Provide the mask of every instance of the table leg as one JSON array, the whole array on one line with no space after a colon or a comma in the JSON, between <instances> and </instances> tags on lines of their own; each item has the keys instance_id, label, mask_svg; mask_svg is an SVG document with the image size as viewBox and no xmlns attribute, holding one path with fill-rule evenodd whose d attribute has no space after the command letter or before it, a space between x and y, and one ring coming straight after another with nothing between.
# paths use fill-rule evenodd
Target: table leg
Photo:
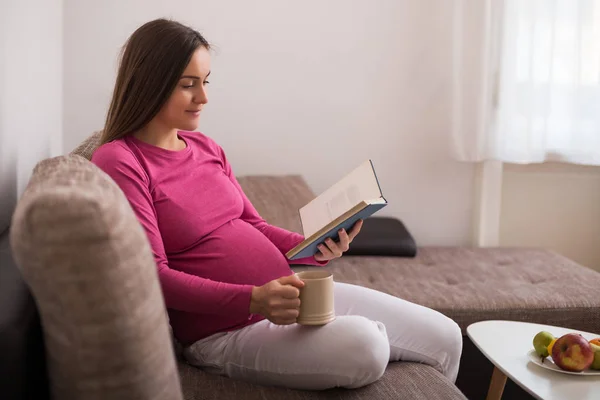
<instances>
[{"instance_id":1,"label":"table leg","mask_svg":"<svg viewBox=\"0 0 600 400\"><path fill-rule=\"evenodd\" d=\"M496 366L494 368L486 400L501 400L503 392L507 378L507 376L500 370Z\"/></svg>"}]
</instances>

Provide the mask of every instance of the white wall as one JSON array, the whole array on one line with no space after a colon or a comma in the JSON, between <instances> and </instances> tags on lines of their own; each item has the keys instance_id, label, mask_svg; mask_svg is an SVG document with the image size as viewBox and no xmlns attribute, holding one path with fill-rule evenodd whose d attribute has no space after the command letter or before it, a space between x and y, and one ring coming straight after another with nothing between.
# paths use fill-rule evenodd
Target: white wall
<instances>
[{"instance_id":1,"label":"white wall","mask_svg":"<svg viewBox=\"0 0 600 400\"><path fill-rule=\"evenodd\" d=\"M60 154L62 147L62 23L63 0L6 0L0 2L0 204L0 232L5 227L10 217L17 196L24 190L35 164L42 159Z\"/></svg>"},{"instance_id":2,"label":"white wall","mask_svg":"<svg viewBox=\"0 0 600 400\"><path fill-rule=\"evenodd\" d=\"M198 28L216 48L213 59L209 100L200 128L224 147L237 175L301 173L316 192L320 192L366 158L372 158L390 204L381 215L394 215L404 220L421 244L468 244L471 236L474 165L457 163L451 159L449 142L451 82L451 2L428 0L349 1L345 0L286 2L275 0L249 1L219 1L65 0L64 21L64 101L65 151L69 151L93 131L101 128L114 81L117 52L130 33L142 23L157 17L171 17Z\"/></svg>"},{"instance_id":3,"label":"white wall","mask_svg":"<svg viewBox=\"0 0 600 400\"><path fill-rule=\"evenodd\" d=\"M552 163L536 165L505 165L503 174L502 197L502 207L500 229L500 244L506 246L530 246L550 248L586 266L600 271L600 167L594 167Z\"/></svg>"}]
</instances>

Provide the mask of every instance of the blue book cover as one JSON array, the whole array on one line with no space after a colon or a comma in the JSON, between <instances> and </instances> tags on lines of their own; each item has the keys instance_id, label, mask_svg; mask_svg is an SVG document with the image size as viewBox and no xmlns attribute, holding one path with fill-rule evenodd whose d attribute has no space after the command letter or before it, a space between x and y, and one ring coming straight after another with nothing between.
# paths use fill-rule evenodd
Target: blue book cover
<instances>
[{"instance_id":1,"label":"blue book cover","mask_svg":"<svg viewBox=\"0 0 600 400\"><path fill-rule=\"evenodd\" d=\"M294 252L296 248L287 253L290 260L294 260L312 256L319 251L317 247L319 244L323 243L325 239L331 237L336 243L339 239L337 231L343 228L348 232L358 220L367 218L388 204L386 203L365 204L365 206L355 214L335 225L324 233L318 236L305 245L307 246Z\"/></svg>"},{"instance_id":2,"label":"blue book cover","mask_svg":"<svg viewBox=\"0 0 600 400\"><path fill-rule=\"evenodd\" d=\"M368 160L306 206L302 208L300 214L304 232L309 229L312 233L302 242L285 254L289 261L312 256L320 250L316 247L329 237L338 242L338 231L343 228L348 232L358 220L365 219L386 206L387 202L381 193L381 189L371 160ZM340 215L332 219L332 215ZM310 223L309 228L304 224Z\"/></svg>"}]
</instances>

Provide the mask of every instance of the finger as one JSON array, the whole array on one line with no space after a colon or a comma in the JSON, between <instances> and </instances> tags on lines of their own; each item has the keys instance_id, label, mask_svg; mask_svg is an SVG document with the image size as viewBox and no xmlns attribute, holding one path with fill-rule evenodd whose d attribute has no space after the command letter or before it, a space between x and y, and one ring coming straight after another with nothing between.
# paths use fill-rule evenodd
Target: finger
<instances>
[{"instance_id":1,"label":"finger","mask_svg":"<svg viewBox=\"0 0 600 400\"><path fill-rule=\"evenodd\" d=\"M335 256L328 247L323 244L320 244L318 247L319 250L325 259L330 259L328 260L335 258Z\"/></svg>"},{"instance_id":2,"label":"finger","mask_svg":"<svg viewBox=\"0 0 600 400\"><path fill-rule=\"evenodd\" d=\"M285 286L281 286L277 292L278 295L285 299L296 299L298 298L300 293L298 288L295 287L291 285L283 285Z\"/></svg>"},{"instance_id":3,"label":"finger","mask_svg":"<svg viewBox=\"0 0 600 400\"><path fill-rule=\"evenodd\" d=\"M290 308L288 309L279 309L273 310L270 314L272 318L279 319L294 319L298 317L299 313L299 309L297 308Z\"/></svg>"},{"instance_id":4,"label":"finger","mask_svg":"<svg viewBox=\"0 0 600 400\"><path fill-rule=\"evenodd\" d=\"M342 255L342 251L338 244L334 242L331 238L329 238L325 240L325 242L330 251L336 256L334 257L339 257Z\"/></svg>"},{"instance_id":5,"label":"finger","mask_svg":"<svg viewBox=\"0 0 600 400\"><path fill-rule=\"evenodd\" d=\"M316 261L320 262L327 261L326 257L319 251L320 252L315 253L314 257Z\"/></svg>"},{"instance_id":6,"label":"finger","mask_svg":"<svg viewBox=\"0 0 600 400\"><path fill-rule=\"evenodd\" d=\"M282 318L291 320L295 320L298 318L299 314L299 310L297 308L295 309L288 309Z\"/></svg>"},{"instance_id":7,"label":"finger","mask_svg":"<svg viewBox=\"0 0 600 400\"><path fill-rule=\"evenodd\" d=\"M282 277L277 280L281 285L289 285L293 286L297 288L302 288L304 285L304 283L297 275L293 274L291 275Z\"/></svg>"},{"instance_id":8,"label":"finger","mask_svg":"<svg viewBox=\"0 0 600 400\"><path fill-rule=\"evenodd\" d=\"M345 229L340 229L338 232L339 238L339 242L338 246L343 252L348 250L349 249L350 239Z\"/></svg>"},{"instance_id":9,"label":"finger","mask_svg":"<svg viewBox=\"0 0 600 400\"><path fill-rule=\"evenodd\" d=\"M349 233L349 237L350 241L352 241L360 231L363 225L363 220L361 219L356 222Z\"/></svg>"},{"instance_id":10,"label":"finger","mask_svg":"<svg viewBox=\"0 0 600 400\"><path fill-rule=\"evenodd\" d=\"M282 301L281 305L287 310L299 310L301 302L299 298L287 299L287 298Z\"/></svg>"},{"instance_id":11,"label":"finger","mask_svg":"<svg viewBox=\"0 0 600 400\"><path fill-rule=\"evenodd\" d=\"M284 324L292 324L296 322L299 315L299 311L297 310L293 310L281 316L280 318Z\"/></svg>"},{"instance_id":12,"label":"finger","mask_svg":"<svg viewBox=\"0 0 600 400\"><path fill-rule=\"evenodd\" d=\"M294 310L298 310L300 306L300 302L299 298L293 298L275 297L270 299L266 303L272 315L279 315L286 312Z\"/></svg>"},{"instance_id":13,"label":"finger","mask_svg":"<svg viewBox=\"0 0 600 400\"><path fill-rule=\"evenodd\" d=\"M271 315L270 320L275 323L283 325L286 324L290 324L295 323L299 315L299 311L297 310L288 310L290 311L280 312L276 312L272 314Z\"/></svg>"}]
</instances>

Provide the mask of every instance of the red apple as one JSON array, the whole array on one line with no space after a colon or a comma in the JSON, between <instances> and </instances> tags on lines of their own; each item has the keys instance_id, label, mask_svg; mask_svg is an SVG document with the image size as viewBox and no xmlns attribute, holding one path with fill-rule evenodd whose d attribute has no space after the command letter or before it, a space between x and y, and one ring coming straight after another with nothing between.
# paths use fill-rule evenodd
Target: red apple
<instances>
[{"instance_id":1,"label":"red apple","mask_svg":"<svg viewBox=\"0 0 600 400\"><path fill-rule=\"evenodd\" d=\"M576 372L582 371L590 366L594 359L594 352L589 343L581 334L570 333L562 336L556 340L552 349L552 359L557 366L564 370Z\"/></svg>"}]
</instances>

